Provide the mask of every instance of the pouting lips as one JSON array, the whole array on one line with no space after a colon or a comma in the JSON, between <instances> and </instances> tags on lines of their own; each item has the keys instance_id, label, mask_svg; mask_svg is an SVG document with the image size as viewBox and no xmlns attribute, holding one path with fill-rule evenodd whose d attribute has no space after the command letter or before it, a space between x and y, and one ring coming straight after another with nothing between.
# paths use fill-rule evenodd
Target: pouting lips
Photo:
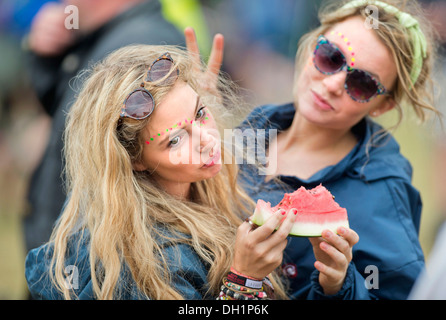
<instances>
[{"instance_id":1,"label":"pouting lips","mask_svg":"<svg viewBox=\"0 0 446 320\"><path fill-rule=\"evenodd\" d=\"M214 155L205 162L204 167L210 167L214 165L216 163L217 163L220 158L221 153L219 152L221 151L217 151Z\"/></svg>"}]
</instances>

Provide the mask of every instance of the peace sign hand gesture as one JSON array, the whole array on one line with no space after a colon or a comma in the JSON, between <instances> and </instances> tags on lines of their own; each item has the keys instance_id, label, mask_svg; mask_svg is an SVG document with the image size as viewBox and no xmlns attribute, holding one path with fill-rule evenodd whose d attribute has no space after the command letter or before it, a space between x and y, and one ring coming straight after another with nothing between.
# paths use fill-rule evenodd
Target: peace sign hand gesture
<instances>
[{"instance_id":1,"label":"peace sign hand gesture","mask_svg":"<svg viewBox=\"0 0 446 320\"><path fill-rule=\"evenodd\" d=\"M200 82L203 89L213 94L218 95L218 90L217 86L218 82L218 77L223 60L224 38L222 34L216 34L214 37L210 56L208 62L207 67L205 71L201 71L201 77ZM187 49L193 60L195 60L197 66L201 65L200 64L200 53L195 33L193 27L187 27L184 31Z\"/></svg>"}]
</instances>

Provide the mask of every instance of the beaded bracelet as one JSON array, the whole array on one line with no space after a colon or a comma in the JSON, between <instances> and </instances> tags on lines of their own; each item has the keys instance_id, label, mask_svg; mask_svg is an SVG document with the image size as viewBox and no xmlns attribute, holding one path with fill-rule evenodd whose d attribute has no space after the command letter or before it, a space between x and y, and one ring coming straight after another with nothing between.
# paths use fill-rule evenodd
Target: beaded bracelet
<instances>
[{"instance_id":1,"label":"beaded bracelet","mask_svg":"<svg viewBox=\"0 0 446 320\"><path fill-rule=\"evenodd\" d=\"M274 288L268 276L261 280L243 274L231 267L227 277L223 278L223 284L219 296L216 300L248 300L271 299L270 297L274 298Z\"/></svg>"},{"instance_id":2,"label":"beaded bracelet","mask_svg":"<svg viewBox=\"0 0 446 320\"><path fill-rule=\"evenodd\" d=\"M229 288L222 286L222 287L219 298L221 299L219 300L257 300L260 299L251 295L242 294L231 290Z\"/></svg>"},{"instance_id":3,"label":"beaded bracelet","mask_svg":"<svg viewBox=\"0 0 446 320\"><path fill-rule=\"evenodd\" d=\"M262 298L265 296L265 291L264 293L263 287L258 290L238 285L229 281L226 277L223 280L223 286L235 292L236 292L247 295L252 295L257 297Z\"/></svg>"}]
</instances>

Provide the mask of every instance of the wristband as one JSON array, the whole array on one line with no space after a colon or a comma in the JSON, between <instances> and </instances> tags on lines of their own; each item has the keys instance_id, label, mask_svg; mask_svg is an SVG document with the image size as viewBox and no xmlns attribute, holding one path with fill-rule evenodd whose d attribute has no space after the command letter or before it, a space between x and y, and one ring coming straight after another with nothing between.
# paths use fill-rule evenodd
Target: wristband
<instances>
[{"instance_id":1,"label":"wristband","mask_svg":"<svg viewBox=\"0 0 446 320\"><path fill-rule=\"evenodd\" d=\"M263 280L254 279L254 278L247 277L238 273L233 273L235 272L230 271L227 276L227 280L231 282L248 288L260 290L263 286Z\"/></svg>"}]
</instances>

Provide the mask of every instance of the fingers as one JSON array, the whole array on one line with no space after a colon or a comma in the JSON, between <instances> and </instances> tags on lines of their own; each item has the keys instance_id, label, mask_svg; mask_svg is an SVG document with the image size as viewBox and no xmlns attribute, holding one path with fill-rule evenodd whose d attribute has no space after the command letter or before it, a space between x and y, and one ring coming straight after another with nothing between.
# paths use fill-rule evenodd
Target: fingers
<instances>
[{"instance_id":1,"label":"fingers","mask_svg":"<svg viewBox=\"0 0 446 320\"><path fill-rule=\"evenodd\" d=\"M208 63L208 65L207 72L213 75L217 76L220 70L223 61L224 43L224 36L221 34L216 34L214 37L213 43L210 56Z\"/></svg>"},{"instance_id":2,"label":"fingers","mask_svg":"<svg viewBox=\"0 0 446 320\"><path fill-rule=\"evenodd\" d=\"M324 230L322 233L322 237L309 239L313 246L313 247L318 248L328 256L328 260L322 256L316 261L315 266L319 271L324 273L328 277L334 277L338 274L340 270L345 270L352 259L352 247L359 241L359 237L355 231L341 227L336 230L341 237L328 230Z\"/></svg>"},{"instance_id":3,"label":"fingers","mask_svg":"<svg viewBox=\"0 0 446 320\"><path fill-rule=\"evenodd\" d=\"M319 244L319 248L328 255L333 263L330 263L330 265L334 265L338 268L343 269L347 266L351 259L351 252L348 251L350 250L341 251L331 243L331 244L325 241L321 241Z\"/></svg>"},{"instance_id":4,"label":"fingers","mask_svg":"<svg viewBox=\"0 0 446 320\"><path fill-rule=\"evenodd\" d=\"M200 61L200 53L195 33L194 29L191 27L186 27L184 31L186 46L187 50L191 55L191 56L198 65Z\"/></svg>"},{"instance_id":5,"label":"fingers","mask_svg":"<svg viewBox=\"0 0 446 320\"><path fill-rule=\"evenodd\" d=\"M359 239L359 235L353 230L348 228L341 227L337 229L338 234L340 235L349 243L350 247L351 247L357 243L358 243Z\"/></svg>"},{"instance_id":6,"label":"fingers","mask_svg":"<svg viewBox=\"0 0 446 320\"><path fill-rule=\"evenodd\" d=\"M359 236L354 230L341 227L336 230L340 236L338 236L332 232L328 230L323 230L322 237L339 251L345 255L350 261L352 257L352 248L359 240Z\"/></svg>"},{"instance_id":7,"label":"fingers","mask_svg":"<svg viewBox=\"0 0 446 320\"><path fill-rule=\"evenodd\" d=\"M266 222L260 227L252 231L253 237L254 236L260 241L264 240L267 238L279 227L281 220L285 218L286 211L281 209L277 211L272 215L272 216L268 218Z\"/></svg>"},{"instance_id":8,"label":"fingers","mask_svg":"<svg viewBox=\"0 0 446 320\"><path fill-rule=\"evenodd\" d=\"M318 247L325 253L327 257L323 259L315 261L314 266L320 273L319 281L324 290L324 294L333 294L339 291L345 278L348 265L351 259L342 253L336 248L327 242L322 240L320 242Z\"/></svg>"},{"instance_id":9,"label":"fingers","mask_svg":"<svg viewBox=\"0 0 446 320\"><path fill-rule=\"evenodd\" d=\"M224 36L221 34L215 34L211 51L206 72L208 76L217 76L220 70L223 61L224 43ZM200 62L200 52L195 32L192 27L186 27L184 31L186 46L188 51L191 55L197 64Z\"/></svg>"},{"instance_id":10,"label":"fingers","mask_svg":"<svg viewBox=\"0 0 446 320\"><path fill-rule=\"evenodd\" d=\"M278 244L282 242L288 237L294 224L297 211L296 209L290 209L286 214L285 219L282 219L282 220L278 229L277 230L270 238L271 241L273 246Z\"/></svg>"},{"instance_id":11,"label":"fingers","mask_svg":"<svg viewBox=\"0 0 446 320\"><path fill-rule=\"evenodd\" d=\"M253 225L250 221L252 217L252 216L248 218L239 226L238 231L239 232L245 235L246 235L253 230Z\"/></svg>"},{"instance_id":12,"label":"fingers","mask_svg":"<svg viewBox=\"0 0 446 320\"><path fill-rule=\"evenodd\" d=\"M314 266L317 270L327 278L328 282L332 282L332 286L338 286L343 283L345 276L344 272L343 272L338 269L328 266L323 263L319 261L315 261ZM326 288L324 288L324 291L326 291ZM335 293L338 290L334 290Z\"/></svg>"}]
</instances>

